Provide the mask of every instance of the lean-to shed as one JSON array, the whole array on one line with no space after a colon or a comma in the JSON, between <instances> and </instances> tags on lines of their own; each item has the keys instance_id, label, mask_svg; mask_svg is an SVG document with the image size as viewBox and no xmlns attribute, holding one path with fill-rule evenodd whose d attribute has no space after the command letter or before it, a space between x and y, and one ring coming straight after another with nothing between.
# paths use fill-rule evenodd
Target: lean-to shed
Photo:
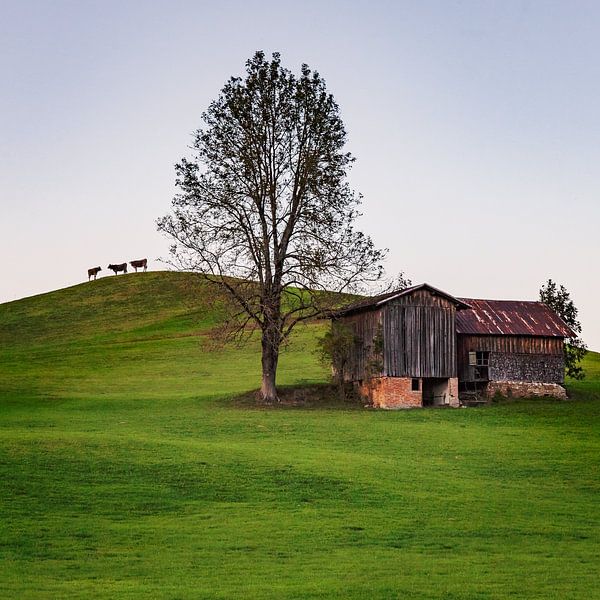
<instances>
[{"instance_id":1,"label":"lean-to shed","mask_svg":"<svg viewBox=\"0 0 600 600\"><path fill-rule=\"evenodd\" d=\"M458 373L461 394L478 394L488 397L497 393L515 397L546 395L564 397L564 339L576 336L571 330L548 306L541 302L490 300L462 298L463 302L468 303L471 308L457 315L456 324L457 330Z\"/></svg>"}]
</instances>

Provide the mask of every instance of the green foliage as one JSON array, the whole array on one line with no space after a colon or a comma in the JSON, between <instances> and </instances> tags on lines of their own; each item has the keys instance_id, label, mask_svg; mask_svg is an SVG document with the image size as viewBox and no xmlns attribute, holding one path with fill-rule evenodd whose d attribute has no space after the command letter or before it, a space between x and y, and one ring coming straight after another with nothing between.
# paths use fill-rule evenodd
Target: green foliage
<instances>
[{"instance_id":1,"label":"green foliage","mask_svg":"<svg viewBox=\"0 0 600 600\"><path fill-rule=\"evenodd\" d=\"M540 290L540 301L545 303L557 313L576 335L565 341L564 349L565 357L565 368L567 376L576 379L581 379L586 375L580 364L587 352L587 347L579 335L582 330L580 322L577 318L578 310L575 306L571 298L569 293L563 285L558 286L551 278L546 283Z\"/></svg>"},{"instance_id":2,"label":"green foliage","mask_svg":"<svg viewBox=\"0 0 600 600\"><path fill-rule=\"evenodd\" d=\"M580 337L568 339L564 346L566 374L570 377L577 379L581 379L585 377L585 372L580 363L588 351L586 345Z\"/></svg>"},{"instance_id":3,"label":"green foliage","mask_svg":"<svg viewBox=\"0 0 600 600\"><path fill-rule=\"evenodd\" d=\"M588 353L583 362L586 380L567 382L573 401L522 401L469 410L370 411L346 408L322 410L242 408L230 399L255 387L260 351L256 338L247 347L210 351L206 335L220 317L202 297L200 280L179 273L151 273L110 278L0 306L0 598L94 598L267 599L380 598L459 599L519 597L535 600L592 598L596 591L600 526L598 459L600 452L600 354ZM299 329L281 355L281 379L289 385L325 382L328 375L315 354L316 340L325 332L322 324Z\"/></svg>"},{"instance_id":4,"label":"green foliage","mask_svg":"<svg viewBox=\"0 0 600 600\"><path fill-rule=\"evenodd\" d=\"M344 385L347 373L347 369L355 346L358 341L352 327L347 324L340 321L333 320L329 329L317 341L317 351L320 358L321 362L332 369L332 375L334 380L337 385L339 394L341 398L345 397Z\"/></svg>"}]
</instances>

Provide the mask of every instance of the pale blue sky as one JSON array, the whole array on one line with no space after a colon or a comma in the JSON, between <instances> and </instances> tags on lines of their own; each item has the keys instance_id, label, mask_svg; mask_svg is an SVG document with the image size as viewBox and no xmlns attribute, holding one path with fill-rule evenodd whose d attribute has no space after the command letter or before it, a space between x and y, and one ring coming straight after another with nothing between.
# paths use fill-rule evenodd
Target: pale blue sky
<instances>
[{"instance_id":1,"label":"pale blue sky","mask_svg":"<svg viewBox=\"0 0 600 600\"><path fill-rule=\"evenodd\" d=\"M382 247L389 247L388 272L404 269L415 282L426 281L456 295L489 298L536 299L539 286L550 276L566 285L580 309L585 338L594 349L600 349L599 297L600 221L600 2L451 2L113 2L0 0L0 134L1 226L0 302L85 281L87 267L148 256L152 268L161 268L154 260L166 254L167 244L155 231L154 220L168 211L174 182L173 164L184 154L202 113L230 75L242 74L244 62L255 50L280 51L287 66L296 70L303 61L320 71L341 106L356 161L351 183L365 196L361 226Z\"/></svg>"}]
</instances>

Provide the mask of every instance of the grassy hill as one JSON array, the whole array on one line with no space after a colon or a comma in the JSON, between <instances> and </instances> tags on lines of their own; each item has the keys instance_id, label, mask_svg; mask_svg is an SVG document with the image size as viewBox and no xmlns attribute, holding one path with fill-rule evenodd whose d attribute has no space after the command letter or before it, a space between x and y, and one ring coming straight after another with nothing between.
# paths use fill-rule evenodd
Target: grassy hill
<instances>
[{"instance_id":1,"label":"grassy hill","mask_svg":"<svg viewBox=\"0 0 600 600\"><path fill-rule=\"evenodd\" d=\"M260 362L257 343L242 348L230 347L216 351L208 333L218 320L218 314L206 297L204 284L191 274L155 272L136 275L110 277L23 300L0 305L0 341L3 371L0 390L10 395L55 398L124 398L170 400L228 394L260 387ZM325 376L323 368L314 357L315 332L323 325L312 325L299 331L291 348L283 351L280 382L284 384L323 381Z\"/></svg>"},{"instance_id":2,"label":"grassy hill","mask_svg":"<svg viewBox=\"0 0 600 600\"><path fill-rule=\"evenodd\" d=\"M230 397L259 386L258 344L214 350L207 333L219 317L194 278L178 273L148 273L111 277L0 306L0 598L504 598L598 598L600 457L600 356L592 353L586 361L588 380L568 384L574 401L522 401L476 409L387 412L348 409L259 409L231 404ZM301 329L281 358L281 384L324 383L326 374L313 352L320 324Z\"/></svg>"}]
</instances>

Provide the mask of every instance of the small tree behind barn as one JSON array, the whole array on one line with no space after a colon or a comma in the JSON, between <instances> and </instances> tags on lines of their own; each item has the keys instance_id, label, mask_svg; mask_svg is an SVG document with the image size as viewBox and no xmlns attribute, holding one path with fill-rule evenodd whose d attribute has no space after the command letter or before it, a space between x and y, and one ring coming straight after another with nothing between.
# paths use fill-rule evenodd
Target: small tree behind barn
<instances>
[{"instance_id":1,"label":"small tree behind barn","mask_svg":"<svg viewBox=\"0 0 600 600\"><path fill-rule=\"evenodd\" d=\"M269 62L261 51L246 63L246 78L231 78L203 115L204 127L196 132L193 145L195 156L176 165L178 193L172 202L172 213L158 221L158 228L173 240L171 258L176 267L203 273L209 281L224 290L236 305L237 332L257 327L261 333L262 359L262 398L269 403L277 400L276 377L280 347L298 323L319 316L331 308L331 292L358 292L381 277L383 252L375 248L370 238L354 228L361 198L348 186L347 175L354 158L344 149L347 135L337 105L319 74L303 64L299 77L282 66L280 56L275 52Z\"/></svg>"},{"instance_id":2,"label":"small tree behind barn","mask_svg":"<svg viewBox=\"0 0 600 600\"><path fill-rule=\"evenodd\" d=\"M578 379L583 379L585 376L583 369L579 364L587 352L587 346L580 337L582 329L581 323L577 318L578 314L578 310L564 285L559 286L551 279L550 279L540 288L540 300L554 310L576 335L566 340L564 345L565 367L566 375Z\"/></svg>"}]
</instances>

